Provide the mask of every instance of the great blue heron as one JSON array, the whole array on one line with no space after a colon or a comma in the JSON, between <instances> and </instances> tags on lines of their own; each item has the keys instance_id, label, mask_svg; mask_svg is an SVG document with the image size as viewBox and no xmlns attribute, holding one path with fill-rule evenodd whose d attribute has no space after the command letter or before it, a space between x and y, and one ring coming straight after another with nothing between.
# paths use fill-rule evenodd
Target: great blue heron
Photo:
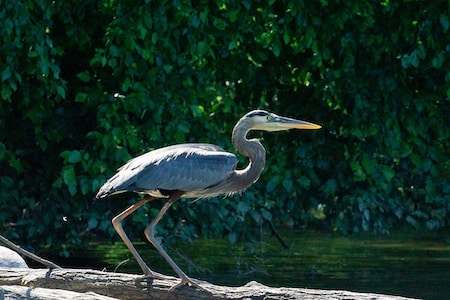
<instances>
[{"instance_id":1,"label":"great blue heron","mask_svg":"<svg viewBox=\"0 0 450 300\"><path fill-rule=\"evenodd\" d=\"M96 196L97 199L124 192L134 192L145 194L144 198L112 219L112 223L115 229L139 264L145 275L149 277L162 279L167 277L151 270L135 249L122 227L122 221L144 204L158 198L167 198L167 201L155 218L146 228L144 232L147 238L165 259L182 281L170 289L186 284L202 289L200 285L186 275L176 264L161 246L154 236L154 228L172 204L181 197L190 198L203 198L212 197L222 194L232 194L244 190L252 184L257 181L265 165L265 149L257 139L247 139L246 135L250 130L279 131L291 129L318 129L322 126L307 122L279 116L262 110L254 110L243 116L234 127L232 134L232 143L238 152L249 158L249 164L245 169L236 170L238 159L234 154L230 153L215 145L198 143L180 144L166 147L151 151L132 159L119 169L117 173L102 186Z\"/></svg>"}]
</instances>

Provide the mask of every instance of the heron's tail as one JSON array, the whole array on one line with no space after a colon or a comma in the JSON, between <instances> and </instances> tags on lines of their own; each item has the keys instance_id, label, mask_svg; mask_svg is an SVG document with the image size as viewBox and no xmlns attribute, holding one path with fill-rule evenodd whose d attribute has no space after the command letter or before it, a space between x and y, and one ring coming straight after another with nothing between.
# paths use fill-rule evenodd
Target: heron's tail
<instances>
[{"instance_id":1,"label":"heron's tail","mask_svg":"<svg viewBox=\"0 0 450 300\"><path fill-rule=\"evenodd\" d=\"M102 199L110 196L127 192L126 190L117 190L117 188L113 187L107 182L101 187L95 197L97 200Z\"/></svg>"},{"instance_id":2,"label":"heron's tail","mask_svg":"<svg viewBox=\"0 0 450 300\"><path fill-rule=\"evenodd\" d=\"M109 179L104 184L99 190L95 197L97 199L102 199L112 195L123 193L129 191L134 191L129 187L132 186L137 177L133 176L127 176L131 173L122 171L117 173Z\"/></svg>"},{"instance_id":3,"label":"heron's tail","mask_svg":"<svg viewBox=\"0 0 450 300\"><path fill-rule=\"evenodd\" d=\"M103 189L103 186L98 192L95 197L95 199L102 199L108 197L110 193L109 193Z\"/></svg>"},{"instance_id":4,"label":"heron's tail","mask_svg":"<svg viewBox=\"0 0 450 300\"><path fill-rule=\"evenodd\" d=\"M102 199L107 197L114 193L116 191L112 185L111 182L111 180L109 180L100 188L95 197L97 199Z\"/></svg>"}]
</instances>

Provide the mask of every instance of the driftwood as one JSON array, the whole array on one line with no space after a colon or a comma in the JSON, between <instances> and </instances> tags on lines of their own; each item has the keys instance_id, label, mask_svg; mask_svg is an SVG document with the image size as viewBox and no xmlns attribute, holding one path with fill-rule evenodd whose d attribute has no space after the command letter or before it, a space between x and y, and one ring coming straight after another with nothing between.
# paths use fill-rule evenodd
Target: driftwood
<instances>
[{"instance_id":1,"label":"driftwood","mask_svg":"<svg viewBox=\"0 0 450 300\"><path fill-rule=\"evenodd\" d=\"M205 281L199 283L206 291L186 286L180 286L170 292L170 288L179 282L178 278L167 277L163 280L146 278L142 276L130 274L105 272L88 269L64 269L21 248L0 235L0 240L18 252L47 266L50 269L30 269L19 255L11 250L4 247L1 248L0 267L0 300L6 299L49 300L57 299L64 300L74 300L78 299L89 300L124 299L231 299L264 299L268 300L293 299L409 299L400 297L377 294L330 290L317 290L301 288L271 288L255 282L251 282L241 287L230 287L214 285Z\"/></svg>"},{"instance_id":2,"label":"driftwood","mask_svg":"<svg viewBox=\"0 0 450 300\"><path fill-rule=\"evenodd\" d=\"M186 286L182 286L170 292L169 288L178 282L177 278L164 280L146 279L138 275L105 272L88 269L0 269L0 299L116 299L275 299L384 299L411 299L407 298L377 294L330 290L321 290L301 288L271 288L255 282L251 282L241 287L230 287L213 285L207 282L201 282L202 287L206 288L210 293Z\"/></svg>"}]
</instances>

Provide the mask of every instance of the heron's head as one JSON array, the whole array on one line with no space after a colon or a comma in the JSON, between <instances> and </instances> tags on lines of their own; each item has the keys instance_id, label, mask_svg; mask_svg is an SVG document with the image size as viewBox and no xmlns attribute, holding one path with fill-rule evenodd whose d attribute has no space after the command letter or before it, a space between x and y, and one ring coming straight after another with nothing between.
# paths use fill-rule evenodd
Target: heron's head
<instances>
[{"instance_id":1,"label":"heron's head","mask_svg":"<svg viewBox=\"0 0 450 300\"><path fill-rule=\"evenodd\" d=\"M244 116L242 121L248 122L251 130L276 131L280 131L292 129L320 129L322 126L308 122L280 116L263 110L255 110L248 113Z\"/></svg>"}]
</instances>

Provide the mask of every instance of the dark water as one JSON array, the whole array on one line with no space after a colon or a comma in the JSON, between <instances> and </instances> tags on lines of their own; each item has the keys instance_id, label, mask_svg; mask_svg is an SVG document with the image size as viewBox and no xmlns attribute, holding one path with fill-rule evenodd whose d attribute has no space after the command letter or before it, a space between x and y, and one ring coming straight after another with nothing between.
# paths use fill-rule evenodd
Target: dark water
<instances>
[{"instance_id":1,"label":"dark water","mask_svg":"<svg viewBox=\"0 0 450 300\"><path fill-rule=\"evenodd\" d=\"M299 287L329 289L342 289L363 292L380 293L427 299L450 299L450 237L448 233L399 233L386 236L376 236L365 234L346 236L321 233L317 232L291 231L280 234L289 247L285 248L269 233L262 234L256 248L247 252L248 243L230 245L225 239L200 240L190 244L172 244L168 250L169 254L188 275L217 284L235 286L244 284L252 280L271 286ZM61 263L66 266L105 269L112 271L141 274L141 271L122 242L111 245L92 243L92 249L81 252ZM149 244L138 243L137 248L152 269L165 274L174 274L165 262Z\"/></svg>"}]
</instances>

